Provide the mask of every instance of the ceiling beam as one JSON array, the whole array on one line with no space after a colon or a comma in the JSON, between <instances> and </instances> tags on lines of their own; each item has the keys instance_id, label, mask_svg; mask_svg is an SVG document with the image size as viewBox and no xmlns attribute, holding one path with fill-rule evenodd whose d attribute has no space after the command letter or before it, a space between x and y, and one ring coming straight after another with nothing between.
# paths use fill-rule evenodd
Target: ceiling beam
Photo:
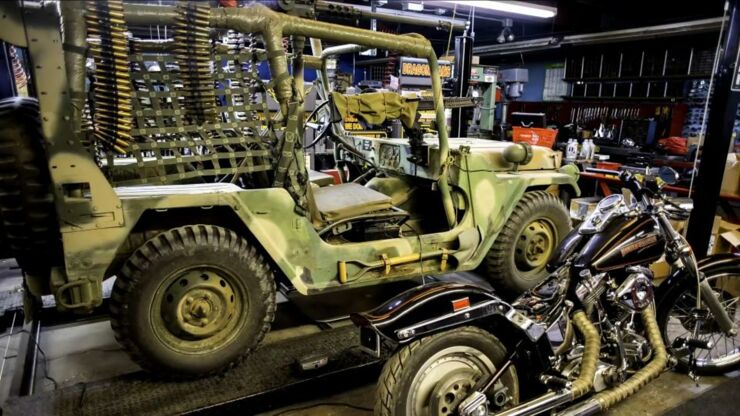
<instances>
[{"instance_id":1,"label":"ceiling beam","mask_svg":"<svg viewBox=\"0 0 740 416\"><path fill-rule=\"evenodd\" d=\"M550 37L519 41L509 43L478 46L473 49L474 54L481 56L506 55L560 48L565 45L576 46L625 42L666 37L681 36L719 31L723 17L714 18L652 26L579 35L570 35L562 37Z\"/></svg>"}]
</instances>

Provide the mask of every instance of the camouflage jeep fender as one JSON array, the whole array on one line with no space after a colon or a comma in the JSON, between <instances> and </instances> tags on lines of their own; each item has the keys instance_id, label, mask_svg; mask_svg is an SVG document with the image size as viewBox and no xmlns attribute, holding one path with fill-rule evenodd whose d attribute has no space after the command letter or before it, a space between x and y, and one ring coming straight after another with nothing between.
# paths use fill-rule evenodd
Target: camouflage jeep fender
<instances>
[{"instance_id":1,"label":"camouflage jeep fender","mask_svg":"<svg viewBox=\"0 0 740 416\"><path fill-rule=\"evenodd\" d=\"M492 246L503 226L513 211L517 203L527 190L540 189L554 185L569 188L576 195L580 195L580 189L577 184L578 173L575 166L565 166L557 172L549 171L545 172L533 171L514 173L505 173L496 175L496 180L490 181L480 181L473 190L475 208L488 211L487 221L481 221L481 226L485 226L483 242L463 267L467 269L473 269L479 265ZM490 195L496 195L492 198L506 199L501 203L492 203L496 207L492 210L486 210L485 206L491 199ZM489 195L488 199L484 195Z\"/></svg>"}]
</instances>

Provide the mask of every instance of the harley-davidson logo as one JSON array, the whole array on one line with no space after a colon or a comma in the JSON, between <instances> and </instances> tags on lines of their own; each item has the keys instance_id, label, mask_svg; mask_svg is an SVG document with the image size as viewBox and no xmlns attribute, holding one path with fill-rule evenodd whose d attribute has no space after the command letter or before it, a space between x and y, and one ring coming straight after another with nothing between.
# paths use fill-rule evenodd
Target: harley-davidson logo
<instances>
[{"instance_id":1,"label":"harley-davidson logo","mask_svg":"<svg viewBox=\"0 0 740 416\"><path fill-rule=\"evenodd\" d=\"M620 252L623 257L632 252L651 245L657 242L657 236L653 235L650 236L625 246L620 249Z\"/></svg>"}]
</instances>

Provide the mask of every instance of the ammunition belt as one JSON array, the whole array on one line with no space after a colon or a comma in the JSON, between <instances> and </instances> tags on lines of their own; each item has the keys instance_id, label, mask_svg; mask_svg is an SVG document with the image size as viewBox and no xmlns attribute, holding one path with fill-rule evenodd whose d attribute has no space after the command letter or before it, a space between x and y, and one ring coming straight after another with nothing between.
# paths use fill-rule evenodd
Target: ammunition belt
<instances>
[{"instance_id":1,"label":"ammunition belt","mask_svg":"<svg viewBox=\"0 0 740 416\"><path fill-rule=\"evenodd\" d=\"M218 115L215 108L215 102L214 81L212 77L211 60L212 50L209 37L209 23L210 9L207 3L197 3L186 1L177 3L178 16L174 29L174 52L180 67L183 95L186 99L185 104L187 115L191 122L198 125L208 122L212 123L216 121Z\"/></svg>"},{"instance_id":2,"label":"ammunition belt","mask_svg":"<svg viewBox=\"0 0 740 416\"><path fill-rule=\"evenodd\" d=\"M130 132L132 125L131 86L125 21L124 23L122 0L110 0L106 1L86 1L86 21L89 35L92 39L90 51L95 63L94 75L95 79L92 94L94 98L93 118L95 138L116 152L125 153L131 139Z\"/></svg>"}]
</instances>

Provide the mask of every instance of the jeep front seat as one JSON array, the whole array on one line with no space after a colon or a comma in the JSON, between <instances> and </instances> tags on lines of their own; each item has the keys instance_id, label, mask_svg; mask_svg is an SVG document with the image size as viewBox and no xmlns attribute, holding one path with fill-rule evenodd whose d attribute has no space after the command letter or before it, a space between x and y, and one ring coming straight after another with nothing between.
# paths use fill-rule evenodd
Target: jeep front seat
<instances>
[{"instance_id":1,"label":"jeep front seat","mask_svg":"<svg viewBox=\"0 0 740 416\"><path fill-rule=\"evenodd\" d=\"M355 183L345 183L337 185L321 187L312 189L313 196L317 209L325 223L334 223L346 219L376 212L392 209L391 197L362 185Z\"/></svg>"}]
</instances>

